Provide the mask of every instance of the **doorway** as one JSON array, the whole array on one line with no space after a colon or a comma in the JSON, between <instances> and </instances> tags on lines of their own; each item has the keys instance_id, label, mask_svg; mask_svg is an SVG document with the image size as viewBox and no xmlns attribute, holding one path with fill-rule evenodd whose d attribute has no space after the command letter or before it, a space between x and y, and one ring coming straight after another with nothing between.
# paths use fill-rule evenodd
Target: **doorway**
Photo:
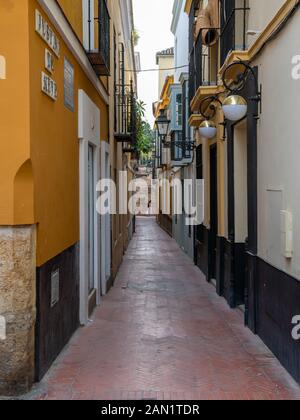
<instances>
[{"instance_id":1,"label":"doorway","mask_svg":"<svg viewBox=\"0 0 300 420\"><path fill-rule=\"evenodd\" d=\"M106 294L109 287L111 276L111 249L112 245L111 232L111 217L108 213L101 216L101 277L101 291L102 295ZM111 178L110 165L110 151L109 144L105 141L101 141L101 179L105 179L107 180Z\"/></svg>"},{"instance_id":2,"label":"doorway","mask_svg":"<svg viewBox=\"0 0 300 420\"><path fill-rule=\"evenodd\" d=\"M100 302L101 292L101 259L100 217L97 213L96 204L96 185L100 176L100 111L83 90L79 90L79 131L78 135L79 139L80 179L79 187L80 203L79 213L80 223L80 232L79 253L80 277L79 281L80 287L80 324L86 325L93 310Z\"/></svg>"},{"instance_id":3,"label":"doorway","mask_svg":"<svg viewBox=\"0 0 300 420\"><path fill-rule=\"evenodd\" d=\"M93 146L89 144L88 149L88 256L89 270L88 268L89 276L89 299L91 299L95 289L95 265L94 261L95 251L95 229L94 210L96 205L95 198L95 190L94 167L94 151Z\"/></svg>"},{"instance_id":4,"label":"doorway","mask_svg":"<svg viewBox=\"0 0 300 420\"><path fill-rule=\"evenodd\" d=\"M210 225L208 254L209 258L208 271L208 280L210 281L216 279L217 250L218 221L218 178L217 155L217 144L215 144L210 147Z\"/></svg>"},{"instance_id":5,"label":"doorway","mask_svg":"<svg viewBox=\"0 0 300 420\"><path fill-rule=\"evenodd\" d=\"M246 256L245 254L248 237L248 154L247 123L247 119L245 119L234 126L234 143L233 147L234 161L234 171L233 175L234 179L234 241L235 263L235 272L236 286L235 295L236 305L243 305L245 301L246 271Z\"/></svg>"}]
</instances>

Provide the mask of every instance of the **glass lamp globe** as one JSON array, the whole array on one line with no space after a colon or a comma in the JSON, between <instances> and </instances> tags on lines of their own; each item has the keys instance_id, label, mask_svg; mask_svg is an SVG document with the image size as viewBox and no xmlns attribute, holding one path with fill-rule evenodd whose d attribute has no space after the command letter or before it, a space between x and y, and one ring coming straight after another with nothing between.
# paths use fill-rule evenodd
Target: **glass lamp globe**
<instances>
[{"instance_id":1,"label":"glass lamp globe","mask_svg":"<svg viewBox=\"0 0 300 420\"><path fill-rule=\"evenodd\" d=\"M161 109L163 110L160 110L160 114L156 121L156 125L158 132L159 136L166 137L168 133L169 129L170 121L165 114L165 110Z\"/></svg>"},{"instance_id":2,"label":"glass lamp globe","mask_svg":"<svg viewBox=\"0 0 300 420\"><path fill-rule=\"evenodd\" d=\"M238 95L232 95L228 97L227 97L224 102L222 107L225 117L227 120L235 122L240 120L244 118L245 117L247 113L248 107L246 100L242 97Z\"/></svg>"},{"instance_id":3,"label":"glass lamp globe","mask_svg":"<svg viewBox=\"0 0 300 420\"><path fill-rule=\"evenodd\" d=\"M214 123L214 122L207 120L206 120L202 122L199 128L199 132L202 137L207 139L211 139L215 137L217 133L217 129L215 124Z\"/></svg>"}]
</instances>

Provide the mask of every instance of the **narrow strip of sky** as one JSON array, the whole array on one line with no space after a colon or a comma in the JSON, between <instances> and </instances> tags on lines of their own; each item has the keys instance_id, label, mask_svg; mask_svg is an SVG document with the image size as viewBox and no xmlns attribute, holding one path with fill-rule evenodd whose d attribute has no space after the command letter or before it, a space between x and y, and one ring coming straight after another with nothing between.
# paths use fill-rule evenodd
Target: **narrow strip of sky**
<instances>
[{"instance_id":1,"label":"narrow strip of sky","mask_svg":"<svg viewBox=\"0 0 300 420\"><path fill-rule=\"evenodd\" d=\"M141 55L141 65L142 69L152 69L156 67L156 54L157 52L174 46L174 37L170 29L172 20L172 11L174 0L133 0L135 25L140 37L139 43L137 49ZM147 118L152 126L154 119L152 113L152 103L158 100L158 72L145 72L138 75L139 98L146 103Z\"/></svg>"}]
</instances>

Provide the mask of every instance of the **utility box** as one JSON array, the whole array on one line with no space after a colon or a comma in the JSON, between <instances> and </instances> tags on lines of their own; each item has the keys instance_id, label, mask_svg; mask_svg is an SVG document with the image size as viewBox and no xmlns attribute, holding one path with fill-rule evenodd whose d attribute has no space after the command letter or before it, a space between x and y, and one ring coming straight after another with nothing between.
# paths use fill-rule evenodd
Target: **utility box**
<instances>
[{"instance_id":1,"label":"utility box","mask_svg":"<svg viewBox=\"0 0 300 420\"><path fill-rule=\"evenodd\" d=\"M281 211L281 241L282 253L285 258L290 259L293 257L293 216L291 212L287 211Z\"/></svg>"}]
</instances>

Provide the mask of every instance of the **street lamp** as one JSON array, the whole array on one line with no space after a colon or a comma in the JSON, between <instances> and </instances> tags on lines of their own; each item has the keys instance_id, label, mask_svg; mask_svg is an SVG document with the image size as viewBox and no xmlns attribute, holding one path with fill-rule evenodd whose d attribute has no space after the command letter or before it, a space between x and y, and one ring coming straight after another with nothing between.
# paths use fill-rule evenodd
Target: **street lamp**
<instances>
[{"instance_id":1,"label":"street lamp","mask_svg":"<svg viewBox=\"0 0 300 420\"><path fill-rule=\"evenodd\" d=\"M217 110L218 103L222 108L225 119L224 123L220 124L224 126L224 141L225 139L225 131L226 121L237 122L243 119L248 113L248 101L254 101L260 104L262 99L261 90L259 90L257 75L252 67L248 64L242 61L238 61L229 65L225 70L223 76L223 84L226 90L226 91L215 95L206 97L201 101L199 111L204 120L200 126L199 131L202 137L209 139L215 137L217 130L216 126L211 120L215 117ZM252 75L255 83L255 96L251 96L246 99L238 94L243 91L244 91L249 75ZM232 69L235 67L243 67L244 71L240 72L234 79L232 76ZM221 95L227 91L229 94L222 102L219 97ZM256 114L254 117L259 118Z\"/></svg>"},{"instance_id":2,"label":"street lamp","mask_svg":"<svg viewBox=\"0 0 300 420\"><path fill-rule=\"evenodd\" d=\"M165 143L166 142L166 138L168 134L169 130L170 120L169 121L165 114L165 112L162 108L162 110L160 110L160 114L159 116L156 120L156 125L158 132L158 134L162 141L162 143Z\"/></svg>"},{"instance_id":3,"label":"street lamp","mask_svg":"<svg viewBox=\"0 0 300 420\"><path fill-rule=\"evenodd\" d=\"M247 114L248 108L247 102L246 101L242 96L238 95L229 95L224 101L222 107L224 114L225 118L230 121L235 122L242 120Z\"/></svg>"},{"instance_id":4,"label":"street lamp","mask_svg":"<svg viewBox=\"0 0 300 420\"><path fill-rule=\"evenodd\" d=\"M247 100L238 93L243 91L246 86L248 80L249 74L253 77L255 84L256 95L248 98L247 99L261 103L261 90L259 90L257 76L252 67L247 63L243 61L237 61L229 65L228 65L224 72L223 77L223 84L226 90L230 92L229 96L224 100L222 107L224 114L226 119L230 121L235 122L242 120L246 116L248 112L248 105ZM242 67L243 71L239 72L237 76L232 81L232 71L235 67L239 69Z\"/></svg>"},{"instance_id":5,"label":"street lamp","mask_svg":"<svg viewBox=\"0 0 300 420\"><path fill-rule=\"evenodd\" d=\"M202 137L208 139L212 139L216 136L217 132L217 128L215 124L212 120L215 116L217 111L217 104L222 106L222 102L219 99L217 95L213 96L210 96L203 99L200 105L200 113L204 120L201 124L199 128L199 132Z\"/></svg>"},{"instance_id":6,"label":"street lamp","mask_svg":"<svg viewBox=\"0 0 300 420\"><path fill-rule=\"evenodd\" d=\"M207 139L211 139L215 137L217 133L217 129L215 124L213 121L209 120L206 120L202 122L199 128L199 132L202 137Z\"/></svg>"}]
</instances>

